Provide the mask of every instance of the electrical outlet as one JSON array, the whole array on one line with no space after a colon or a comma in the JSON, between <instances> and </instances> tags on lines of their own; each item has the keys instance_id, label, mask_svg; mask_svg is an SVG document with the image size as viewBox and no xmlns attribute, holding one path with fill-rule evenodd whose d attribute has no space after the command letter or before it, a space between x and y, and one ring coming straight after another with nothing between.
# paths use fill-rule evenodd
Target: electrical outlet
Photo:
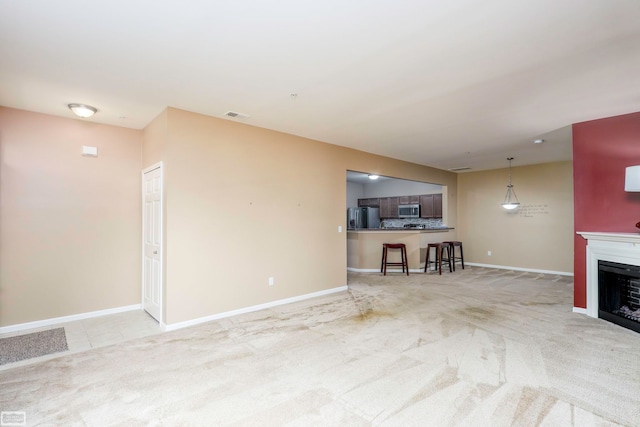
<instances>
[{"instance_id":1,"label":"electrical outlet","mask_svg":"<svg viewBox=\"0 0 640 427\"><path fill-rule=\"evenodd\" d=\"M341 233L342 231L342 226L338 226L338 232Z\"/></svg>"},{"instance_id":2,"label":"electrical outlet","mask_svg":"<svg viewBox=\"0 0 640 427\"><path fill-rule=\"evenodd\" d=\"M274 277L269 277L268 282L269 286L273 286L274 284Z\"/></svg>"},{"instance_id":3,"label":"electrical outlet","mask_svg":"<svg viewBox=\"0 0 640 427\"><path fill-rule=\"evenodd\" d=\"M491 256L492 254L491 250L490 249L487 253L488 256Z\"/></svg>"}]
</instances>

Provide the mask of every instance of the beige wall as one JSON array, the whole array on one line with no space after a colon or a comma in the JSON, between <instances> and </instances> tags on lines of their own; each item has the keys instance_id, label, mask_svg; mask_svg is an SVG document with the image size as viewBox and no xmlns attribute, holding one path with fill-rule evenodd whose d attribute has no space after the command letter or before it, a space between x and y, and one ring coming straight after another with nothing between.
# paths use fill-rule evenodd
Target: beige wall
<instances>
[{"instance_id":1,"label":"beige wall","mask_svg":"<svg viewBox=\"0 0 640 427\"><path fill-rule=\"evenodd\" d=\"M520 209L514 212L505 211L500 205L505 197L509 171L505 169L458 174L458 238L464 242L465 261L484 264L573 273L573 186L571 161L545 164L512 168L512 181L521 205ZM490 249L493 255L486 255Z\"/></svg>"},{"instance_id":2,"label":"beige wall","mask_svg":"<svg viewBox=\"0 0 640 427\"><path fill-rule=\"evenodd\" d=\"M164 110L150 123L146 126L143 132L144 141L142 149L142 163L143 169L163 161L166 163L166 149L168 136L167 123L168 110Z\"/></svg>"},{"instance_id":3,"label":"beige wall","mask_svg":"<svg viewBox=\"0 0 640 427\"><path fill-rule=\"evenodd\" d=\"M426 182L437 182L446 186L449 197L448 222L464 242L467 261L488 264L568 272L572 269L572 171L570 162L513 168L513 183L522 204L544 207L528 216L507 213L499 206L506 190L507 169L456 175L452 173L233 122L169 108L152 121L145 132L9 109L0 107L0 209L0 326L8 325L140 303L140 238L141 232L140 169L163 160L165 168L165 322L169 324L346 285L346 169ZM98 146L99 158L80 157L81 145ZM270 276L275 277L275 286L266 285Z\"/></svg>"},{"instance_id":4,"label":"beige wall","mask_svg":"<svg viewBox=\"0 0 640 427\"><path fill-rule=\"evenodd\" d=\"M141 234L140 181L142 132L133 130L0 107L0 326L10 325L140 303L140 238ZM98 146L98 158L81 157L81 145Z\"/></svg>"},{"instance_id":5,"label":"beige wall","mask_svg":"<svg viewBox=\"0 0 640 427\"><path fill-rule=\"evenodd\" d=\"M346 170L359 170L418 181L443 183L454 195L450 207L455 227L456 174L238 123L168 108L142 131L128 129L10 109L0 108L1 187L0 200L0 327L140 303L141 223L140 170L163 160L165 180L165 322L170 324L346 285ZM99 158L88 158L79 155L81 145L98 146ZM275 277L275 286L267 286L268 277Z\"/></svg>"},{"instance_id":6,"label":"beige wall","mask_svg":"<svg viewBox=\"0 0 640 427\"><path fill-rule=\"evenodd\" d=\"M346 285L346 169L363 170L401 178L449 184L455 195L456 181L455 174L229 121L169 108L167 112L167 140L165 154L166 233L165 237L166 281L165 322L170 324L241 308ZM275 286L267 286L269 276L275 278ZM145 145L159 143L145 138ZM338 234L338 226L343 226L343 232ZM154 138L163 139L159 132Z\"/></svg>"}]
</instances>

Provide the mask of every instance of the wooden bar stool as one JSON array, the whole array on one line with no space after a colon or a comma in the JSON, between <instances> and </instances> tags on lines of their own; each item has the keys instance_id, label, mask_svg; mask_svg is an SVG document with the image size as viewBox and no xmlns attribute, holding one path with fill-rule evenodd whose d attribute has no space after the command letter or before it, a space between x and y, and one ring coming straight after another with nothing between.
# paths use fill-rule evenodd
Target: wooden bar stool
<instances>
[{"instance_id":1,"label":"wooden bar stool","mask_svg":"<svg viewBox=\"0 0 640 427\"><path fill-rule=\"evenodd\" d=\"M403 274L406 269L406 274L409 275L409 270L406 249L406 245L400 243L396 244L388 243L383 243L383 249L382 256L381 271L386 276L387 266L401 266ZM387 258L388 254L388 249L400 249L401 262L388 262Z\"/></svg>"},{"instance_id":2,"label":"wooden bar stool","mask_svg":"<svg viewBox=\"0 0 640 427\"><path fill-rule=\"evenodd\" d=\"M453 271L455 271L455 265L458 259L461 263L462 267L463 270L465 268L464 265L463 247L461 241L444 241L443 244L448 244L450 248L451 261L453 266ZM460 256L458 257L457 258L455 254L456 252L455 247L459 247Z\"/></svg>"},{"instance_id":3,"label":"wooden bar stool","mask_svg":"<svg viewBox=\"0 0 640 427\"><path fill-rule=\"evenodd\" d=\"M424 272L427 273L428 269L431 264L435 264L434 270L438 270L440 275L442 274L442 262L446 260L449 266L449 269L452 273L452 266L450 253L449 249L449 245L441 243L429 243L427 247L426 255ZM434 261L432 261L430 256L431 248L434 248L435 254ZM444 253L445 249L447 252L447 256L445 260Z\"/></svg>"}]
</instances>

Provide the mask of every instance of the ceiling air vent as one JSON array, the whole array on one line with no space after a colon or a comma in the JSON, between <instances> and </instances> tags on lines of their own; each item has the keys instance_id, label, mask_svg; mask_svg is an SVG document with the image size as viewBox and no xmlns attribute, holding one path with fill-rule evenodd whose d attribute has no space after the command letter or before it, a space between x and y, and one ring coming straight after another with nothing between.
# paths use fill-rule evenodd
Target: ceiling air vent
<instances>
[{"instance_id":1,"label":"ceiling air vent","mask_svg":"<svg viewBox=\"0 0 640 427\"><path fill-rule=\"evenodd\" d=\"M224 114L224 116L225 116L237 119L245 119L249 117L250 116L241 113L230 111L229 111Z\"/></svg>"},{"instance_id":2,"label":"ceiling air vent","mask_svg":"<svg viewBox=\"0 0 640 427\"><path fill-rule=\"evenodd\" d=\"M459 168L455 168L447 169L450 171L457 172L462 171L471 170L471 167L457 167Z\"/></svg>"}]
</instances>

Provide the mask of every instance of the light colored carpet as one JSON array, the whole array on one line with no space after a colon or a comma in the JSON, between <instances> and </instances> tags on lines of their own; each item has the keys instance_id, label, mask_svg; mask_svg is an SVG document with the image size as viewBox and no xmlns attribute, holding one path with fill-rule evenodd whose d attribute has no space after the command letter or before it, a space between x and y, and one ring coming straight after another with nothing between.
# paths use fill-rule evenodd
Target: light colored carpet
<instances>
[{"instance_id":1,"label":"light colored carpet","mask_svg":"<svg viewBox=\"0 0 640 427\"><path fill-rule=\"evenodd\" d=\"M333 426L446 426L453 425L494 426L640 426L640 335L609 323L572 312L572 278L469 267L456 273L399 275L349 274L350 291L240 316L0 372L0 410L26 411L28 424L74 425Z\"/></svg>"},{"instance_id":2,"label":"light colored carpet","mask_svg":"<svg viewBox=\"0 0 640 427\"><path fill-rule=\"evenodd\" d=\"M48 330L10 337L0 339L0 365L11 363L18 361L69 350L68 349L64 328L56 328Z\"/></svg>"}]
</instances>

